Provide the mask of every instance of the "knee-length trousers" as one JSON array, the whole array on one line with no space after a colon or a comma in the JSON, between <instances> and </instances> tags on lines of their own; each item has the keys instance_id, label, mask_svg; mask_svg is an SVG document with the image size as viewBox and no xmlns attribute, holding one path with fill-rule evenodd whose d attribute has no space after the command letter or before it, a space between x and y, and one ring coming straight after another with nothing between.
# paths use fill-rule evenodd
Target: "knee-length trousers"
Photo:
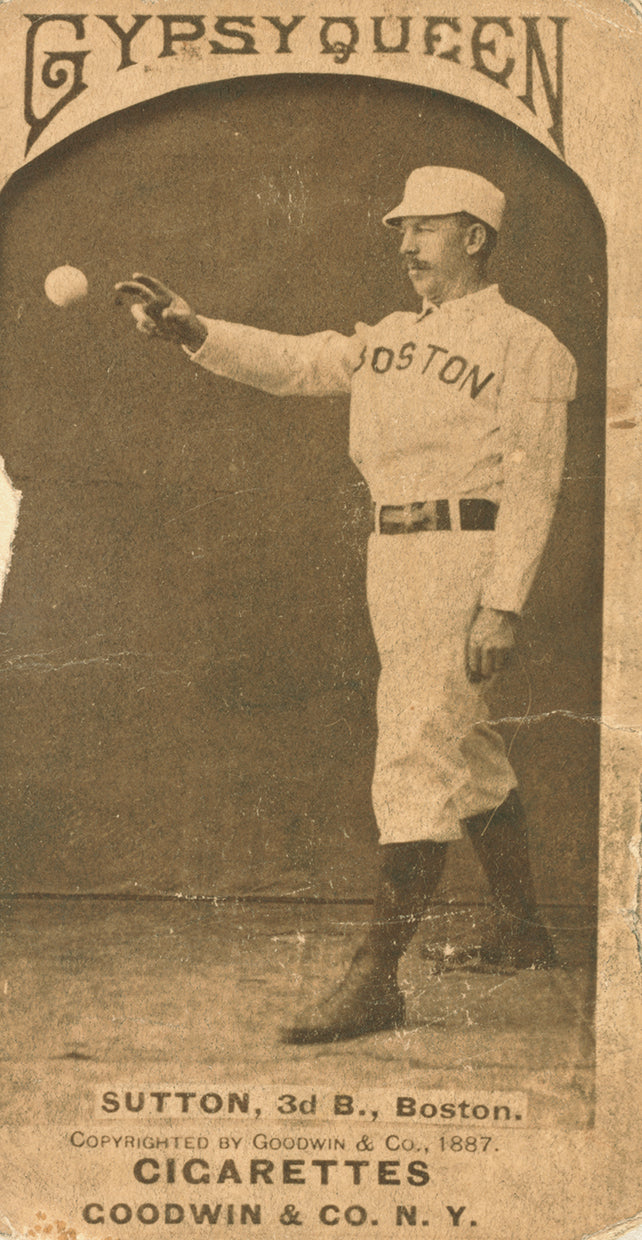
<instances>
[{"instance_id":1,"label":"knee-length trousers","mask_svg":"<svg viewBox=\"0 0 642 1240\"><path fill-rule=\"evenodd\" d=\"M381 844L423 840L447 841L461 837L460 820L501 804L517 783L501 735L489 724L484 683L471 683L466 672L467 637L493 553L494 531L441 530L395 535L371 534L368 546L367 588L369 609L381 666L377 697L378 736L372 795Z\"/></svg>"}]
</instances>

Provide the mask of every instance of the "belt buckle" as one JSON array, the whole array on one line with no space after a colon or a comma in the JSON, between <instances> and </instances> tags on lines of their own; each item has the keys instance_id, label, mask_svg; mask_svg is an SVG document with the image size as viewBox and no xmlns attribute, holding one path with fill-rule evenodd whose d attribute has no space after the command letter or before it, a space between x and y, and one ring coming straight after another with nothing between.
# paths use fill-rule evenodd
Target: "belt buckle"
<instances>
[{"instance_id":1,"label":"belt buckle","mask_svg":"<svg viewBox=\"0 0 642 1240\"><path fill-rule=\"evenodd\" d=\"M448 501L427 500L410 502L404 505L383 505L378 511L376 518L379 533L396 534L408 534L433 531L451 528L448 512Z\"/></svg>"},{"instance_id":2,"label":"belt buckle","mask_svg":"<svg viewBox=\"0 0 642 1240\"><path fill-rule=\"evenodd\" d=\"M416 527L422 531L435 531L438 527L438 518L436 501L424 501L412 506L418 510L418 521Z\"/></svg>"},{"instance_id":3,"label":"belt buckle","mask_svg":"<svg viewBox=\"0 0 642 1240\"><path fill-rule=\"evenodd\" d=\"M412 502L405 505L400 506L399 523L405 533L409 533L416 532L418 528L424 528L422 517L424 505L420 502Z\"/></svg>"}]
</instances>

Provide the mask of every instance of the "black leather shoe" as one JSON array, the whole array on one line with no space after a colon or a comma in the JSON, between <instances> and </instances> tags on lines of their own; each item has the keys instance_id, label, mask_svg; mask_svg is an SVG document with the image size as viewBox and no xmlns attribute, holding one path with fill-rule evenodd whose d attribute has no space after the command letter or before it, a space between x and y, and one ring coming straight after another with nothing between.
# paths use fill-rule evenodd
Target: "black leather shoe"
<instances>
[{"instance_id":1,"label":"black leather shoe","mask_svg":"<svg viewBox=\"0 0 642 1240\"><path fill-rule=\"evenodd\" d=\"M305 1009L292 1026L281 1030L281 1040L287 1044L300 1045L338 1042L402 1026L405 1018L404 998L394 977L374 968L364 970L354 961L345 979L326 999Z\"/></svg>"},{"instance_id":2,"label":"black leather shoe","mask_svg":"<svg viewBox=\"0 0 642 1240\"><path fill-rule=\"evenodd\" d=\"M436 972L464 971L469 972L512 972L531 969L542 970L557 967L559 963L553 944L545 928L540 924L529 924L503 931L498 930L485 942L475 945L448 947L429 945L423 947L421 953L424 959L431 961Z\"/></svg>"},{"instance_id":3,"label":"black leather shoe","mask_svg":"<svg viewBox=\"0 0 642 1240\"><path fill-rule=\"evenodd\" d=\"M556 967L559 963L553 944L545 927L537 922L523 923L504 932L500 929L489 943L481 946L480 953L480 961L484 964L512 970L535 969L548 969Z\"/></svg>"}]
</instances>

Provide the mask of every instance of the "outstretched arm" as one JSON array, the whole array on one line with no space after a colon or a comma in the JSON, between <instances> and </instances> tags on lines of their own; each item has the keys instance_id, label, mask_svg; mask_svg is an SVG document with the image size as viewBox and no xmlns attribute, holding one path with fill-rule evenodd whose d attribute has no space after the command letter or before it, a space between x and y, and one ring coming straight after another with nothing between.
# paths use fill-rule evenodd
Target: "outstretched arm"
<instances>
[{"instance_id":1,"label":"outstretched arm","mask_svg":"<svg viewBox=\"0 0 642 1240\"><path fill-rule=\"evenodd\" d=\"M275 395L333 395L349 391L353 372L358 364L363 345L358 336L349 337L330 331L304 336L285 335L225 321L205 319L195 314L187 302L161 282L150 276L135 274L133 279L116 285L116 291L129 294L135 298L132 311L138 330L145 335L171 341L184 347L191 355L193 361L217 374L261 389Z\"/></svg>"}]
</instances>

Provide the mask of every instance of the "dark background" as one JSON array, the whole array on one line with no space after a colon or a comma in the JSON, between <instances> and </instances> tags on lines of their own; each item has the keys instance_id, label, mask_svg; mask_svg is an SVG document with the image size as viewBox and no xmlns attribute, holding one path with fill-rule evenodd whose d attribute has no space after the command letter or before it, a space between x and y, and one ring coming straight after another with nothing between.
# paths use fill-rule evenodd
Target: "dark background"
<instances>
[{"instance_id":1,"label":"dark background","mask_svg":"<svg viewBox=\"0 0 642 1240\"><path fill-rule=\"evenodd\" d=\"M432 162L468 167L504 188L509 206L493 270L507 299L547 323L579 361L579 396L572 407L565 483L551 540L522 626L521 659L494 694L496 716L510 719L528 712L532 722L504 724L530 816L536 881L543 903L577 905L594 903L596 865L600 652L605 256L602 224L586 189L559 160L511 124L477 107L425 89L375 80L283 76L188 89L107 118L74 136L16 175L3 193L1 323L3 394L0 451L24 498L0 623L2 880L7 891L364 896L370 891L376 837L370 802L377 664L365 603L364 575L369 503L366 488L347 457L348 401L276 399L204 373L173 348L140 337L110 287L133 270L150 271L177 288L203 313L299 334L330 327L344 331L417 303L396 258L396 240L380 223L413 167ZM91 286L87 302L65 311L49 305L41 287L49 269L65 263L83 268ZM467 842L453 847L443 894L459 900L477 900L481 884Z\"/></svg>"}]
</instances>

